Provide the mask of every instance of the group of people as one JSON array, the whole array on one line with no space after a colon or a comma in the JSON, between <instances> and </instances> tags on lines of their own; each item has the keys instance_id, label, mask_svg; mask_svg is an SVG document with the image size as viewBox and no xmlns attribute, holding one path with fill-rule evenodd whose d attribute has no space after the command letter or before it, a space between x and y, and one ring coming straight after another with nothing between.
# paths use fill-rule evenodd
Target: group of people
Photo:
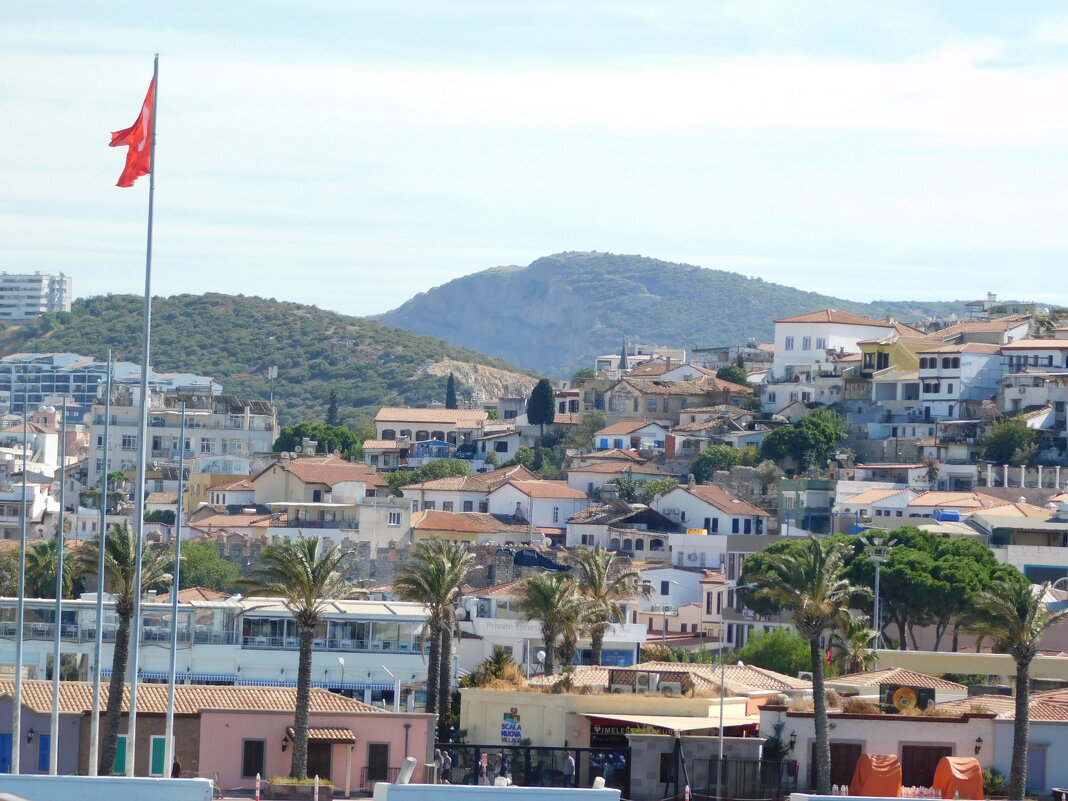
<instances>
[{"instance_id":1,"label":"group of people","mask_svg":"<svg viewBox=\"0 0 1068 801\"><path fill-rule=\"evenodd\" d=\"M469 776L462 780L466 783L473 783L483 786L493 785L496 778L508 784L513 784L510 759L506 753L500 753L494 766L490 767L488 755L483 755L477 769L477 776ZM434 763L439 783L452 784L453 759L447 750L435 749ZM575 786L576 766L574 755L570 752L565 752L565 756L560 774L562 778L564 786L571 787ZM540 786L545 779L543 767L536 759L527 767L523 780L525 785Z\"/></svg>"},{"instance_id":2,"label":"group of people","mask_svg":"<svg viewBox=\"0 0 1068 801\"><path fill-rule=\"evenodd\" d=\"M617 770L622 770L626 768L626 758L622 752L618 751L614 751L610 753L604 752L595 752L590 758L591 773L602 776L609 783Z\"/></svg>"}]
</instances>

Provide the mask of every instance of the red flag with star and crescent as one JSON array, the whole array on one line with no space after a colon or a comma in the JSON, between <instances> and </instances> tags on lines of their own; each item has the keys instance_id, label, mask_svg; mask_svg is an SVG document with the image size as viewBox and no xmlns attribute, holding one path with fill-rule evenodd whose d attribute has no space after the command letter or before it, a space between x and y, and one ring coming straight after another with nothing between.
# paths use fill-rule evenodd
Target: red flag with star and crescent
<instances>
[{"instance_id":1,"label":"red flag with star and crescent","mask_svg":"<svg viewBox=\"0 0 1068 801\"><path fill-rule=\"evenodd\" d=\"M153 125L152 117L153 113L154 79L150 83L141 111L132 127L112 133L110 147L129 146L124 169L116 185L120 187L131 187L139 177L150 173Z\"/></svg>"}]
</instances>

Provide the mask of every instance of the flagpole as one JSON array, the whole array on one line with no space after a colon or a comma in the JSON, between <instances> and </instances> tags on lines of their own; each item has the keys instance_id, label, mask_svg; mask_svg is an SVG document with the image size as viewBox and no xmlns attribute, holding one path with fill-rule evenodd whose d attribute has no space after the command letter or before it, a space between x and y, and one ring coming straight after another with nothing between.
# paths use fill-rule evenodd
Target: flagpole
<instances>
[{"instance_id":1,"label":"flagpole","mask_svg":"<svg viewBox=\"0 0 1068 801\"><path fill-rule=\"evenodd\" d=\"M106 520L109 460L111 401L113 364L112 350L108 350L108 370L106 382L103 449L101 477L100 514L97 562L96 627L94 649L94 672L88 772L90 776L98 775L100 721L101 702L100 695L102 670L101 666L104 613Z\"/></svg>"},{"instance_id":2,"label":"flagpole","mask_svg":"<svg viewBox=\"0 0 1068 801\"><path fill-rule=\"evenodd\" d=\"M133 777L137 739L137 694L139 681L142 616L141 587L143 563L144 532L145 483L147 462L148 378L150 359L151 308L151 272L156 142L156 121L158 94L158 53L154 58L150 146L148 223L147 228L142 360L140 388L139 455L137 470L135 506L136 558L133 591L134 602L132 640L132 656L130 666L130 684L127 747L126 775Z\"/></svg>"},{"instance_id":3,"label":"flagpole","mask_svg":"<svg viewBox=\"0 0 1068 801\"><path fill-rule=\"evenodd\" d=\"M181 414L178 489L178 500L174 530L175 550L171 597L172 628L171 633L168 700L166 717L164 766L168 771L175 760L174 745L174 725L176 682L176 667L178 632L178 594L180 589L183 499L186 417L186 405L183 401L181 408Z\"/></svg>"},{"instance_id":4,"label":"flagpole","mask_svg":"<svg viewBox=\"0 0 1068 801\"><path fill-rule=\"evenodd\" d=\"M21 731L21 714L25 604L27 529L27 461L28 439L28 375L23 374L23 440L21 510L20 514L18 592L16 618L16 643L14 689L12 705L13 709L12 736L11 774L18 775L20 771L20 756L22 740Z\"/></svg>"},{"instance_id":5,"label":"flagpole","mask_svg":"<svg viewBox=\"0 0 1068 801\"><path fill-rule=\"evenodd\" d=\"M62 622L62 605L64 585L65 511L65 472L67 428L66 413L66 395L62 403L63 414L61 425L60 456L59 460L61 481L59 496L60 507L56 540L57 544L56 593L54 633L52 689L52 705L50 727L49 756L49 775L58 775L59 763L59 714L60 676Z\"/></svg>"}]
</instances>

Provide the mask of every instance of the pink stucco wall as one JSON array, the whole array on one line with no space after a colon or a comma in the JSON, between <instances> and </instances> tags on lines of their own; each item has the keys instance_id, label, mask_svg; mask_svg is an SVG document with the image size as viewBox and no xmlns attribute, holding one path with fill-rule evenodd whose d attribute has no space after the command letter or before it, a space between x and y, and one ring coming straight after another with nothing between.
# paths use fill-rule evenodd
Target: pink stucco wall
<instances>
[{"instance_id":1,"label":"pink stucco wall","mask_svg":"<svg viewBox=\"0 0 1068 801\"><path fill-rule=\"evenodd\" d=\"M214 770L220 787L225 790L253 786L254 779L242 776L243 740L261 739L266 741L264 779L275 776L287 776L290 771L292 750L281 751L281 744L286 728L294 723L292 712L283 713L203 710L201 714L199 758L200 776L211 776ZM423 714L363 713L314 713L310 715L310 728L347 728L353 730L357 741L352 750L350 781L353 794L359 789L362 768L367 764L368 743L389 743L389 767L401 767L405 756L405 723L410 724L407 734L407 753L420 763L413 780L422 780L424 763L432 761L433 743L431 732L433 716ZM331 779L340 792L345 788L349 744L334 744L332 748Z\"/></svg>"}]
</instances>

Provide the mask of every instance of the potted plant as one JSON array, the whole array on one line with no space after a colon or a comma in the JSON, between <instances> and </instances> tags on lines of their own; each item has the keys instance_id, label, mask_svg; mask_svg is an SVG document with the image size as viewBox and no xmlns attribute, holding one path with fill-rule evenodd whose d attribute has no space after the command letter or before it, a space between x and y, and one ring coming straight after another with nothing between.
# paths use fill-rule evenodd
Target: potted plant
<instances>
[{"instance_id":1,"label":"potted plant","mask_svg":"<svg viewBox=\"0 0 1068 801\"><path fill-rule=\"evenodd\" d=\"M273 777L267 780L264 790L264 797L270 799L292 801L310 801L314 797L315 778L300 780L288 777ZM333 784L328 780L319 779L318 801L331 801L335 789Z\"/></svg>"}]
</instances>

